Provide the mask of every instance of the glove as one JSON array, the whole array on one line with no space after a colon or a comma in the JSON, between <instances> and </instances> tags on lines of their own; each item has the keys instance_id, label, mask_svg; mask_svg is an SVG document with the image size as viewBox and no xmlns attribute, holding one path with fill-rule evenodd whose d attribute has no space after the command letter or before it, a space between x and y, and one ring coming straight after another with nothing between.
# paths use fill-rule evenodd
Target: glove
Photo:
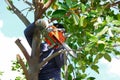
<instances>
[{"instance_id":1,"label":"glove","mask_svg":"<svg viewBox=\"0 0 120 80\"><path fill-rule=\"evenodd\" d=\"M48 21L43 19L38 19L35 23L36 26L41 30L42 30L48 27Z\"/></svg>"}]
</instances>

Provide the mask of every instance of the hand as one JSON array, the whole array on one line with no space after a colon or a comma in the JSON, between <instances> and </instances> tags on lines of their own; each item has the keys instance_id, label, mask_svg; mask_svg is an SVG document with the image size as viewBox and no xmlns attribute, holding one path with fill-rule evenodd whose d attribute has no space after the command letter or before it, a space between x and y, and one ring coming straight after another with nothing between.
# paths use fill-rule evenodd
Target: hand
<instances>
[{"instance_id":1,"label":"hand","mask_svg":"<svg viewBox=\"0 0 120 80\"><path fill-rule=\"evenodd\" d=\"M41 29L44 29L48 27L48 21L43 19L38 19L35 23L35 25Z\"/></svg>"}]
</instances>

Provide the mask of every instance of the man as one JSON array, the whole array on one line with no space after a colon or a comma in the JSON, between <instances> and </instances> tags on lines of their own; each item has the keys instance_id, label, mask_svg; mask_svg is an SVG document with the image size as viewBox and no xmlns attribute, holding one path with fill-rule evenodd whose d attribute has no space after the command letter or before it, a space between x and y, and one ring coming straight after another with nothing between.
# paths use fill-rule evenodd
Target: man
<instances>
[{"instance_id":1,"label":"man","mask_svg":"<svg viewBox=\"0 0 120 80\"><path fill-rule=\"evenodd\" d=\"M42 69L40 69L39 78L39 80L51 80L49 79L57 80L61 80L60 74L61 72L61 68L64 64L64 57L63 59L64 54L61 54L52 59L46 64L44 65ZM64 48L61 48L57 47L59 48L54 48L54 47L49 49L48 47L50 46L45 42L45 41L41 43L40 46L40 50L42 54L40 57L40 62L41 62L50 55L53 54L58 51ZM34 30L36 27L36 23L35 22L31 24L24 30L24 32L25 36L30 46L32 46L32 40L34 32ZM57 26L59 26L60 27L58 23Z\"/></svg>"}]
</instances>

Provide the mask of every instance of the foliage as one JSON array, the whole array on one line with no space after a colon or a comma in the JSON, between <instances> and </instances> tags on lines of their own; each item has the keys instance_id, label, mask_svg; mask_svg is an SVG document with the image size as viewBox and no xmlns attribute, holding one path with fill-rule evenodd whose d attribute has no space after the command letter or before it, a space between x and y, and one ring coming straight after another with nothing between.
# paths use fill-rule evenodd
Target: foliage
<instances>
[{"instance_id":1,"label":"foliage","mask_svg":"<svg viewBox=\"0 0 120 80\"><path fill-rule=\"evenodd\" d=\"M4 73L0 71L0 75L2 75Z\"/></svg>"},{"instance_id":2,"label":"foliage","mask_svg":"<svg viewBox=\"0 0 120 80\"><path fill-rule=\"evenodd\" d=\"M45 12L43 17L45 18L46 17L49 19L57 18L57 22L63 23L65 28L67 32L68 33L72 35L68 38L67 39L66 43L75 51L78 56L77 58L72 58L70 55L69 58L71 60L68 60L68 80L72 80L74 77L74 80L82 80L84 79L89 80L93 80L96 78L92 77L88 77L86 73L87 68L90 68L99 74L99 67L97 64L101 58L104 58L110 62L112 61L110 54L120 55L120 53L116 48L116 44L118 48L119 44L120 46L120 13L116 13L115 11L120 9L120 6L116 5L111 5L114 4L118 1L116 0L73 0L56 0L56 2L52 4L51 8L47 11ZM19 68L19 65L15 63L16 65L17 66L13 67L13 70L16 70L16 68ZM63 69L63 78L65 77L64 74L65 73ZM113 8L114 10L110 9Z\"/></svg>"},{"instance_id":3,"label":"foliage","mask_svg":"<svg viewBox=\"0 0 120 80\"><path fill-rule=\"evenodd\" d=\"M76 79L74 80L81 80L86 78L88 76L85 73L88 67L89 68L90 68L99 74L99 67L97 64L99 60L99 59L104 58L110 62L111 62L111 58L110 54L112 53L113 54L120 55L120 52L116 53L117 51L114 46L116 44L120 44L120 27L120 18L119 20L120 15L119 13L115 13L115 11L111 10L109 6L108 8L107 5L111 5L109 4L117 2L115 1L109 1L111 2L100 0L96 0L98 1L92 0L79 0L81 1L75 0L64 0L63 2L58 1L53 5L52 5L53 13L50 14L46 16L48 16L51 18L59 18L58 22L63 23L67 31L67 33L69 33L72 35L67 39L66 43L68 43L76 52L78 56L78 58L77 59L73 59L73 58L70 60L72 64L69 64L68 67L68 74L70 79L68 80L72 80L72 78L75 78L70 74L74 74L75 77L76 75ZM93 80L95 79L94 77L90 77L86 79L89 80ZM111 6L113 7L117 6L116 4L115 6ZM116 30L114 29L117 28ZM117 31L118 29L119 31Z\"/></svg>"},{"instance_id":4,"label":"foliage","mask_svg":"<svg viewBox=\"0 0 120 80\"><path fill-rule=\"evenodd\" d=\"M20 76L16 76L15 80L26 80L25 77L24 75L23 77L24 73L22 67L20 65L17 60L16 61L12 61L13 66L12 64L11 68L12 66L11 70L14 71L16 71L21 74ZM26 67L28 67L28 64L26 63ZM27 62L25 60L23 59L24 62Z\"/></svg>"},{"instance_id":5,"label":"foliage","mask_svg":"<svg viewBox=\"0 0 120 80\"><path fill-rule=\"evenodd\" d=\"M0 71L0 76L2 76L4 72ZM1 79L0 78L0 80L1 80Z\"/></svg>"}]
</instances>

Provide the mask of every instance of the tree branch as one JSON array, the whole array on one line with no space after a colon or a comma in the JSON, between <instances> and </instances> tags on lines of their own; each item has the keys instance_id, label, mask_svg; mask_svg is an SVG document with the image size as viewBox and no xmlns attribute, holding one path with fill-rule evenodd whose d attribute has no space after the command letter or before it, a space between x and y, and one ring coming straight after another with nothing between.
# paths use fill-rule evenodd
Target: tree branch
<instances>
[{"instance_id":1,"label":"tree branch","mask_svg":"<svg viewBox=\"0 0 120 80\"><path fill-rule=\"evenodd\" d=\"M67 50L61 50L57 52L48 57L43 61L39 64L39 68L40 70L43 66L44 65L50 60L60 54L61 54L62 51L63 53Z\"/></svg>"},{"instance_id":2,"label":"tree branch","mask_svg":"<svg viewBox=\"0 0 120 80\"><path fill-rule=\"evenodd\" d=\"M23 0L24 2L30 6L32 6L34 5L27 0Z\"/></svg>"},{"instance_id":3,"label":"tree branch","mask_svg":"<svg viewBox=\"0 0 120 80\"><path fill-rule=\"evenodd\" d=\"M43 7L43 11L44 13L46 9L47 10L55 0L48 0L48 1Z\"/></svg>"},{"instance_id":4,"label":"tree branch","mask_svg":"<svg viewBox=\"0 0 120 80\"><path fill-rule=\"evenodd\" d=\"M44 5L41 12L39 13L42 14L51 6L51 4L56 0L47 0L49 1L45 4ZM38 16L41 17L43 16Z\"/></svg>"},{"instance_id":5,"label":"tree branch","mask_svg":"<svg viewBox=\"0 0 120 80\"><path fill-rule=\"evenodd\" d=\"M23 0L26 4L30 6L29 12L31 10L33 10L35 9L34 5L27 0Z\"/></svg>"},{"instance_id":6,"label":"tree branch","mask_svg":"<svg viewBox=\"0 0 120 80\"><path fill-rule=\"evenodd\" d=\"M32 0L34 7L35 7L34 18L35 21L40 18L42 17L42 13L41 15L40 13L42 10L42 8L44 4L40 2L42 1L38 0ZM41 16L41 17L40 17L40 16Z\"/></svg>"},{"instance_id":7,"label":"tree branch","mask_svg":"<svg viewBox=\"0 0 120 80\"><path fill-rule=\"evenodd\" d=\"M20 9L18 9L14 6L12 2L9 1L11 0L5 0L8 5L10 8L19 18L26 26L27 27L30 23L26 17L18 10Z\"/></svg>"},{"instance_id":8,"label":"tree branch","mask_svg":"<svg viewBox=\"0 0 120 80\"><path fill-rule=\"evenodd\" d=\"M35 31L34 32L32 43L32 49L31 58L36 57L38 59L39 59L40 53L40 45L41 41L40 36L40 32L38 28L36 27Z\"/></svg>"},{"instance_id":9,"label":"tree branch","mask_svg":"<svg viewBox=\"0 0 120 80\"><path fill-rule=\"evenodd\" d=\"M33 4L34 4L36 10L35 11L35 20L40 19L38 18L42 18L43 13L49 8L54 1L55 0L47 0L49 1L45 4L44 5L43 0L38 1L40 0L33 0Z\"/></svg>"},{"instance_id":10,"label":"tree branch","mask_svg":"<svg viewBox=\"0 0 120 80\"><path fill-rule=\"evenodd\" d=\"M120 44L117 44L113 45L113 47L119 47L120 45Z\"/></svg>"},{"instance_id":11,"label":"tree branch","mask_svg":"<svg viewBox=\"0 0 120 80\"><path fill-rule=\"evenodd\" d=\"M24 63L19 54L16 55L17 59L17 60L20 64L24 72L25 76L27 80L31 80L29 79L29 75L26 67L24 64Z\"/></svg>"},{"instance_id":12,"label":"tree branch","mask_svg":"<svg viewBox=\"0 0 120 80\"><path fill-rule=\"evenodd\" d=\"M24 47L21 43L19 39L18 38L15 42L20 49L23 53L28 63L29 65L30 63L30 57L28 53Z\"/></svg>"},{"instance_id":13,"label":"tree branch","mask_svg":"<svg viewBox=\"0 0 120 80\"><path fill-rule=\"evenodd\" d=\"M114 6L118 4L120 4L120 1L116 2L112 4L110 4L110 3L105 6L105 8L109 8Z\"/></svg>"}]
</instances>

